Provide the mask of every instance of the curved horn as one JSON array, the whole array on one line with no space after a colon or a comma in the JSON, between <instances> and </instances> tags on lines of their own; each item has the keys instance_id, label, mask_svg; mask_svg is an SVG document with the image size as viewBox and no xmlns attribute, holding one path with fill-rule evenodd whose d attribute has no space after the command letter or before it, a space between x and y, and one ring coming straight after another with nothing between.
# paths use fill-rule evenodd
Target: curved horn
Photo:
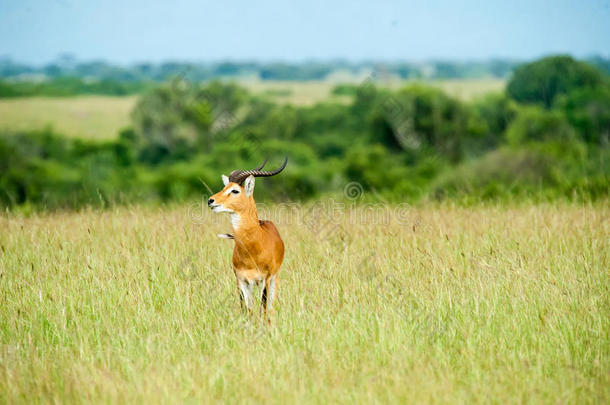
<instances>
[{"instance_id":1,"label":"curved horn","mask_svg":"<svg viewBox=\"0 0 610 405\"><path fill-rule=\"evenodd\" d=\"M268 159L269 158L265 158L265 159L261 165L254 169L252 170L258 171L262 170L266 163L267 163Z\"/></svg>"},{"instance_id":2,"label":"curved horn","mask_svg":"<svg viewBox=\"0 0 610 405\"><path fill-rule=\"evenodd\" d=\"M229 181L240 184L244 181L243 180L239 181L241 174L245 173L245 171L241 170L234 170L230 173L229 177ZM250 171L260 171L265 165L268 159L266 157L262 164ZM245 176L244 179L245 181Z\"/></svg>"},{"instance_id":3,"label":"curved horn","mask_svg":"<svg viewBox=\"0 0 610 405\"><path fill-rule=\"evenodd\" d=\"M230 174L229 179L230 181L238 184L242 184L247 177L251 175L255 177L266 177L273 176L281 172L285 168L287 164L288 158L286 157L284 162L283 162L282 166L275 170L271 171L262 171L259 169L245 171L235 170ZM266 160L260 167L262 168L266 162Z\"/></svg>"}]
</instances>

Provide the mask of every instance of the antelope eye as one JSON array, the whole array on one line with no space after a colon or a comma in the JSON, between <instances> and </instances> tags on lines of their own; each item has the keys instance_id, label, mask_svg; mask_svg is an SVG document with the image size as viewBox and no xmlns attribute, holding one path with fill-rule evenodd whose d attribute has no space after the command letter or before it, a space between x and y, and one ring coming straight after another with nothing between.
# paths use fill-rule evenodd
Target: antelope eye
<instances>
[{"instance_id":1,"label":"antelope eye","mask_svg":"<svg viewBox=\"0 0 610 405\"><path fill-rule=\"evenodd\" d=\"M230 193L237 194L239 193L239 191L234 189L235 190L230 191L232 192Z\"/></svg>"}]
</instances>

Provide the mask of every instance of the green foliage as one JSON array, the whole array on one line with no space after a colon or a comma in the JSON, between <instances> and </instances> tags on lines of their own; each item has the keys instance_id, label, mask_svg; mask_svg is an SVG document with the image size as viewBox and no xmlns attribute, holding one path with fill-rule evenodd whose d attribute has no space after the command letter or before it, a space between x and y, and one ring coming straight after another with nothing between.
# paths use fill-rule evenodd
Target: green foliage
<instances>
[{"instance_id":1,"label":"green foliage","mask_svg":"<svg viewBox=\"0 0 610 405\"><path fill-rule=\"evenodd\" d=\"M517 101L525 103L538 103L543 105L547 108L551 107L559 95L566 94L576 89L585 88L594 88L605 84L606 79L601 72L589 64L575 60L569 56L552 56L518 67L513 74L507 86L507 93Z\"/></svg>"},{"instance_id":2,"label":"green foliage","mask_svg":"<svg viewBox=\"0 0 610 405\"><path fill-rule=\"evenodd\" d=\"M354 84L339 84L333 88L331 93L334 95L353 96L357 95L358 89L358 85Z\"/></svg>"},{"instance_id":3,"label":"green foliage","mask_svg":"<svg viewBox=\"0 0 610 405\"><path fill-rule=\"evenodd\" d=\"M610 75L610 59L605 58L598 56L593 56L587 60L587 62L594 66L607 75Z\"/></svg>"},{"instance_id":4,"label":"green foliage","mask_svg":"<svg viewBox=\"0 0 610 405\"><path fill-rule=\"evenodd\" d=\"M0 98L6 98L22 96L23 92L14 85L5 81L0 80Z\"/></svg>"},{"instance_id":5,"label":"green foliage","mask_svg":"<svg viewBox=\"0 0 610 405\"><path fill-rule=\"evenodd\" d=\"M169 158L184 159L198 148L208 152L211 148L213 136L219 129L231 124L245 94L242 89L234 85L229 85L213 82L205 86L196 85L180 79L175 79L169 83L154 89L141 97L132 114L135 132L142 159L151 163L157 163Z\"/></svg>"},{"instance_id":6,"label":"green foliage","mask_svg":"<svg viewBox=\"0 0 610 405\"><path fill-rule=\"evenodd\" d=\"M378 190L388 188L402 181L406 176L406 167L401 162L399 157L391 154L381 145L369 145L352 148L347 154L345 158L345 173L347 178L362 184L365 188Z\"/></svg>"},{"instance_id":7,"label":"green foliage","mask_svg":"<svg viewBox=\"0 0 610 405\"><path fill-rule=\"evenodd\" d=\"M306 107L274 104L252 96L238 86L217 82L202 85L176 79L145 93L132 113L133 127L124 129L115 141L99 142L68 139L49 130L12 133L0 134L0 204L6 206L29 205L51 208L99 205L141 200L168 201L196 198L207 192L204 183L214 189L220 187L220 174L253 167L270 156L270 168L288 155L290 163L283 173L256 190L259 200L303 200L325 193L340 194L348 182L358 182L368 195L393 201L411 201L423 198L495 199L512 197L597 199L608 197L610 149L607 144L610 121L610 95L607 87L574 89L559 98L551 109L535 105L521 105L505 95L493 94L466 104L435 89L417 85L394 91L378 88L368 81L357 87L351 104L321 103Z\"/></svg>"},{"instance_id":8,"label":"green foliage","mask_svg":"<svg viewBox=\"0 0 610 405\"><path fill-rule=\"evenodd\" d=\"M482 149L492 149L501 144L505 132L517 115L518 107L515 102L503 94L490 94L478 100L475 100L472 106L479 123L483 125L481 129L482 136L479 138Z\"/></svg>"},{"instance_id":9,"label":"green foliage","mask_svg":"<svg viewBox=\"0 0 610 405\"><path fill-rule=\"evenodd\" d=\"M607 146L610 138L610 86L591 89L579 89L572 92L558 101L558 107L562 110L570 124L575 128L583 139L587 142L603 146Z\"/></svg>"},{"instance_id":10,"label":"green foliage","mask_svg":"<svg viewBox=\"0 0 610 405\"><path fill-rule=\"evenodd\" d=\"M11 82L0 80L0 98L39 96L68 96L93 94L106 95L116 95L118 96L139 93L153 86L147 82L122 82L108 79L98 80L87 80L76 77L61 77L49 80L41 81L25 81Z\"/></svg>"},{"instance_id":11,"label":"green foliage","mask_svg":"<svg viewBox=\"0 0 610 405\"><path fill-rule=\"evenodd\" d=\"M469 138L478 136L474 116L471 110L459 101L448 96L438 89L429 88L418 85L412 85L392 94L379 93L371 120L372 129L371 133L375 141L380 141L390 149L412 151L428 153L432 151L454 162L459 161L464 155L464 148Z\"/></svg>"},{"instance_id":12,"label":"green foliage","mask_svg":"<svg viewBox=\"0 0 610 405\"><path fill-rule=\"evenodd\" d=\"M446 172L436 180L434 195L445 197L461 197L468 196L474 199L491 199L506 198L510 196L554 198L559 196L570 198L602 198L610 193L610 167L605 167L602 160L610 158L610 154L607 150L591 149L579 142L534 142L517 147L504 147L490 152L478 159L464 163L454 170Z\"/></svg>"},{"instance_id":13,"label":"green foliage","mask_svg":"<svg viewBox=\"0 0 610 405\"><path fill-rule=\"evenodd\" d=\"M575 131L569 124L566 118L560 111L554 110L549 111L535 106L520 107L517 116L507 129L506 134L506 138L509 144L518 145L530 141L544 141L567 140L575 138Z\"/></svg>"},{"instance_id":14,"label":"green foliage","mask_svg":"<svg viewBox=\"0 0 610 405\"><path fill-rule=\"evenodd\" d=\"M83 141L65 138L47 130L16 134L6 133L0 134L0 159L2 171L0 175L0 202L4 205L18 205L27 202L41 205L49 208L64 207L77 207L83 204L104 204L110 198L116 201L122 200L122 194L130 191L131 186L137 183L130 166L126 166L125 153L120 143Z\"/></svg>"}]
</instances>

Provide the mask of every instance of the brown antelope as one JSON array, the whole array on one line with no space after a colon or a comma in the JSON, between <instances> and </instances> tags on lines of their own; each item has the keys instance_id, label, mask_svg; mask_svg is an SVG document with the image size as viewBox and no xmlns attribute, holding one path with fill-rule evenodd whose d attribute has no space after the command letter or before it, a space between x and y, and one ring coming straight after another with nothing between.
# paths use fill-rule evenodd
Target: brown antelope
<instances>
[{"instance_id":1,"label":"brown antelope","mask_svg":"<svg viewBox=\"0 0 610 405\"><path fill-rule=\"evenodd\" d=\"M253 300L253 284L261 284L261 306L268 321L272 311L272 302L277 291L278 275L284 254L284 245L277 229L271 221L259 220L253 194L255 183L255 177L264 177L273 176L281 172L287 165L287 157L282 166L272 171L261 171L267 161L253 170L244 171L234 170L229 177L222 175L224 187L221 191L211 196L208 201L208 205L215 213L225 212L230 214L233 228L233 234L219 234L220 238L234 239L235 242L232 261L242 305L248 312L252 312Z\"/></svg>"}]
</instances>

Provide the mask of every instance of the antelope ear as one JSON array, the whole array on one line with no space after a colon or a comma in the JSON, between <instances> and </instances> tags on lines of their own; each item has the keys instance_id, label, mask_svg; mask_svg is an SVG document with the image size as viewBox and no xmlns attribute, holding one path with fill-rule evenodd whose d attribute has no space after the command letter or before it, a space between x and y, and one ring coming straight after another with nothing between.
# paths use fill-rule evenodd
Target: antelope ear
<instances>
[{"instance_id":1,"label":"antelope ear","mask_svg":"<svg viewBox=\"0 0 610 405\"><path fill-rule=\"evenodd\" d=\"M254 176L250 175L245 179L244 186L245 192L247 197L251 196L254 190L255 182Z\"/></svg>"},{"instance_id":2,"label":"antelope ear","mask_svg":"<svg viewBox=\"0 0 610 405\"><path fill-rule=\"evenodd\" d=\"M222 178L222 180L225 186L229 183L229 178L225 175L223 173Z\"/></svg>"}]
</instances>

